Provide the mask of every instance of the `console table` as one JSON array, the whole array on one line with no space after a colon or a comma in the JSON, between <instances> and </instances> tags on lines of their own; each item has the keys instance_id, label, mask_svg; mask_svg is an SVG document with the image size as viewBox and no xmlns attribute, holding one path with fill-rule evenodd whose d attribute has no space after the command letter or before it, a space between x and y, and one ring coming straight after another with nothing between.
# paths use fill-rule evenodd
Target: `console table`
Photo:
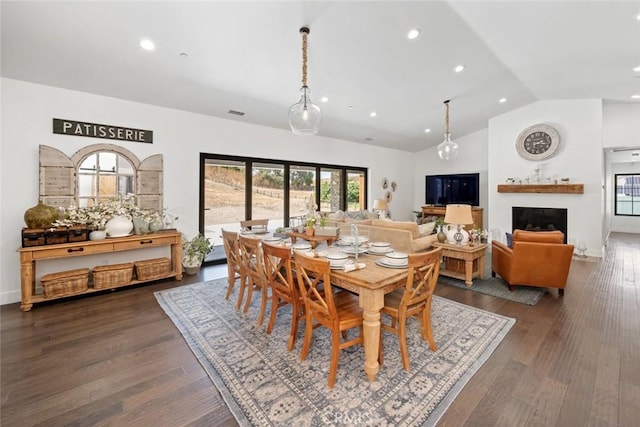
<instances>
[{"instance_id":1,"label":"console table","mask_svg":"<svg viewBox=\"0 0 640 427\"><path fill-rule=\"evenodd\" d=\"M424 205L422 208L422 219L428 216L438 216L444 218L446 210L446 206L442 206ZM473 227L483 229L483 208L479 207L472 207ZM466 228L469 229L469 227Z\"/></svg>"},{"instance_id":2,"label":"console table","mask_svg":"<svg viewBox=\"0 0 640 427\"><path fill-rule=\"evenodd\" d=\"M35 303L71 296L101 291L110 288L100 289L89 288L76 294L47 297L40 293L36 293L36 260L63 259L72 257L114 252L144 249L165 246L171 246L171 270L166 276L153 278L153 280L174 277L177 281L182 279L182 258L181 233L174 231L142 235L136 235L118 238L112 238L96 241L88 241L21 248L18 251L20 255L21 281L21 303L20 310L29 311ZM130 282L122 285L115 286L113 288L134 285L152 280L130 280Z\"/></svg>"}]
</instances>

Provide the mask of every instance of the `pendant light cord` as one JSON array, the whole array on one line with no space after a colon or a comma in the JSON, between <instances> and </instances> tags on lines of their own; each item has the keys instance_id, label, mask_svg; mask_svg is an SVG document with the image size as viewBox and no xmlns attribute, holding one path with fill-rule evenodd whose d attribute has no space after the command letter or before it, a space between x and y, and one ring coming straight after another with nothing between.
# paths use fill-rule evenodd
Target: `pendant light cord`
<instances>
[{"instance_id":1,"label":"pendant light cord","mask_svg":"<svg viewBox=\"0 0 640 427\"><path fill-rule=\"evenodd\" d=\"M302 85L307 87L307 37L309 33L309 29L306 27L300 28L300 33L302 33Z\"/></svg>"},{"instance_id":2,"label":"pendant light cord","mask_svg":"<svg viewBox=\"0 0 640 427\"><path fill-rule=\"evenodd\" d=\"M447 100L444 102L446 109L445 118L445 122L446 128L445 133L447 134L451 133L449 131L449 100Z\"/></svg>"}]
</instances>

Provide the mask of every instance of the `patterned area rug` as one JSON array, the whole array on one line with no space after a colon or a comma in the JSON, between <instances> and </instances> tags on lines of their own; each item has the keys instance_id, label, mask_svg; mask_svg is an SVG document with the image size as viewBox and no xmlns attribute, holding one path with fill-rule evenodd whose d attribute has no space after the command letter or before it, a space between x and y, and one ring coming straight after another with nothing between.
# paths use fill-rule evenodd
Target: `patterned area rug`
<instances>
[{"instance_id":1,"label":"patterned area rug","mask_svg":"<svg viewBox=\"0 0 640 427\"><path fill-rule=\"evenodd\" d=\"M518 286L514 287L514 291L510 291L505 281L498 277L491 277L483 279L474 279L471 288L465 285L464 281L440 275L438 279L438 285L442 284L454 286L459 288L481 293L524 304L531 305L535 305L545 293L545 288L522 286Z\"/></svg>"},{"instance_id":2,"label":"patterned area rug","mask_svg":"<svg viewBox=\"0 0 640 427\"><path fill-rule=\"evenodd\" d=\"M432 327L438 350L432 353L427 343L419 339L418 322L412 319L408 327L411 372L403 371L396 336L384 333L385 360L375 382L368 382L363 369L364 351L359 345L341 351L335 388L330 390L327 386L330 351L330 336L323 327L315 331L309 354L305 361L298 360L304 333L303 323L292 352L286 350L291 312L287 306L278 312L276 325L271 335L255 325L260 297L255 299L246 317L236 311L233 302L237 293L228 301L224 300L227 279L219 279L162 291L156 293L157 300L179 330L223 397L238 423L243 426L291 426L358 425L401 426L434 425L466 383L490 356L514 324L516 320L436 297L433 302Z\"/></svg>"}]
</instances>

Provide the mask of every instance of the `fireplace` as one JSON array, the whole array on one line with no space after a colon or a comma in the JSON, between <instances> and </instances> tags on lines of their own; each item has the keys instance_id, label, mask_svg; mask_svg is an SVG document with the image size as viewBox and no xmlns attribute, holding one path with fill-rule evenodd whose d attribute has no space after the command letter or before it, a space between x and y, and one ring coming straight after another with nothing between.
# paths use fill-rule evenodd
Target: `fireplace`
<instances>
[{"instance_id":1,"label":"fireplace","mask_svg":"<svg viewBox=\"0 0 640 427\"><path fill-rule=\"evenodd\" d=\"M530 231L546 231L559 230L564 233L564 243L567 243L567 209L559 208L523 207L512 207L512 230L518 229Z\"/></svg>"}]
</instances>

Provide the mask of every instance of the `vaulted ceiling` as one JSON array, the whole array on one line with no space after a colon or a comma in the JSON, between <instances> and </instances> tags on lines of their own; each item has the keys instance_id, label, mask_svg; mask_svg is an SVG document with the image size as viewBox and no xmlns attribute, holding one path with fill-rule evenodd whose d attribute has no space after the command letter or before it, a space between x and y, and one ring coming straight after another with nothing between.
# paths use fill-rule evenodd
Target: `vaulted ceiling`
<instances>
[{"instance_id":1,"label":"vaulted ceiling","mask_svg":"<svg viewBox=\"0 0 640 427\"><path fill-rule=\"evenodd\" d=\"M486 127L489 118L538 100L603 98L606 102L640 102L630 96L640 94L640 46L640 1L371 1L311 2L301 1L99 2L1 1L1 72L4 77L184 110L288 130L288 107L298 100L301 83L301 26L310 26L308 77L313 101L321 106L324 118L319 135L415 152L442 142L444 130L444 101L450 98L451 130L453 139ZM155 51L145 51L137 45L145 37L155 42ZM411 28L420 28L420 36L410 41L406 35ZM456 65L465 65L463 72L454 72ZM229 110L244 112L244 116L229 114Z\"/></svg>"}]
</instances>

